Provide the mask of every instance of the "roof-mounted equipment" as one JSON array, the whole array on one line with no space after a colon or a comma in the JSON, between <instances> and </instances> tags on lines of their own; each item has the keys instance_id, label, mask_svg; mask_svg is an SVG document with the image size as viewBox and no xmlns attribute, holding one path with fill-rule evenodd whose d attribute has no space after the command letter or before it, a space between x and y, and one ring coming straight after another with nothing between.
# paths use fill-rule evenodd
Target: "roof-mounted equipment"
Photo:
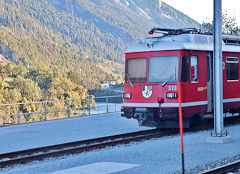
<instances>
[{"instance_id":1,"label":"roof-mounted equipment","mask_svg":"<svg viewBox=\"0 0 240 174\"><path fill-rule=\"evenodd\" d=\"M159 33L163 35L164 36L169 35L173 35L188 34L199 34L200 32L200 30L196 28L190 28L176 29L172 29L158 28L154 28L147 33L150 35L151 35L155 33Z\"/></svg>"},{"instance_id":2,"label":"roof-mounted equipment","mask_svg":"<svg viewBox=\"0 0 240 174\"><path fill-rule=\"evenodd\" d=\"M240 36L236 35L230 35L224 34L222 37L223 40L226 45L229 45L240 46Z\"/></svg>"}]
</instances>

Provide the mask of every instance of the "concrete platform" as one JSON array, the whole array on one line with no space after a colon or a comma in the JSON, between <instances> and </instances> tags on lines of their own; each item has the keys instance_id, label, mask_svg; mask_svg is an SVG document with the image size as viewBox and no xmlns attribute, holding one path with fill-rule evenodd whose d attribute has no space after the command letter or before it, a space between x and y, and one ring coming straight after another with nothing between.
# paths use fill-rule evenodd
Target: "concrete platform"
<instances>
[{"instance_id":1,"label":"concrete platform","mask_svg":"<svg viewBox=\"0 0 240 174\"><path fill-rule=\"evenodd\" d=\"M68 119L58 120L54 120L43 122L32 123L5 127L0 127L0 153L4 153L45 146L64 143L69 142L82 140L112 135L149 129L145 127L139 127L137 121L132 119L131 120L121 117L120 113L116 113L97 115L91 116L79 117Z\"/></svg>"},{"instance_id":2,"label":"concrete platform","mask_svg":"<svg viewBox=\"0 0 240 174\"><path fill-rule=\"evenodd\" d=\"M52 173L53 174L109 174L118 172L122 171L136 167L140 166L139 165L133 164L124 163L108 162L96 162L98 163L89 164L81 166L68 169L59 171Z\"/></svg>"},{"instance_id":3,"label":"concrete platform","mask_svg":"<svg viewBox=\"0 0 240 174\"><path fill-rule=\"evenodd\" d=\"M208 137L207 138L207 142L210 143L222 143L220 144L224 143L228 143L232 141L233 141L231 136L210 136Z\"/></svg>"}]
</instances>

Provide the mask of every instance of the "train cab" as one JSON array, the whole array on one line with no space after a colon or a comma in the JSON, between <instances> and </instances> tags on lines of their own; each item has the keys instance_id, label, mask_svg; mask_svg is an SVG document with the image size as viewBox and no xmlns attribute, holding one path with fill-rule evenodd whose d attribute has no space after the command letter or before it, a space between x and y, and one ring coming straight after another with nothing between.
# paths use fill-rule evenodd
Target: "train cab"
<instances>
[{"instance_id":1,"label":"train cab","mask_svg":"<svg viewBox=\"0 0 240 174\"><path fill-rule=\"evenodd\" d=\"M188 127L198 121L200 121L212 115L213 111L213 52L213 36L200 33L197 29L185 29L175 30L154 28L150 32L162 32L163 34L157 37L151 37L140 40L138 44L131 46L126 50L125 57L125 78L123 98L124 102L122 109L122 117L137 119L140 126L146 126L164 128L175 128L179 125L178 121L179 93L178 89L181 84L181 105L183 109L183 119L184 127ZM224 36L223 45L223 68L224 112L229 112L234 113L240 111L240 92L232 92L240 87L239 78L239 68L240 46L236 45L237 36ZM227 41L231 43L227 45Z\"/></svg>"}]
</instances>

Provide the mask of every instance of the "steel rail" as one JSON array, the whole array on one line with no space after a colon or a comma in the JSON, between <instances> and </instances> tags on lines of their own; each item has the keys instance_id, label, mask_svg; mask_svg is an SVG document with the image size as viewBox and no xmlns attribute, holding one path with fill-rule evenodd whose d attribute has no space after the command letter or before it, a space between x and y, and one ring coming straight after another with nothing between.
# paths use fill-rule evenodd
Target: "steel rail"
<instances>
[{"instance_id":1,"label":"steel rail","mask_svg":"<svg viewBox=\"0 0 240 174\"><path fill-rule=\"evenodd\" d=\"M235 172L239 170L240 168L240 160L229 164L228 164L212 169L202 172L202 174L224 174L230 172Z\"/></svg>"}]
</instances>

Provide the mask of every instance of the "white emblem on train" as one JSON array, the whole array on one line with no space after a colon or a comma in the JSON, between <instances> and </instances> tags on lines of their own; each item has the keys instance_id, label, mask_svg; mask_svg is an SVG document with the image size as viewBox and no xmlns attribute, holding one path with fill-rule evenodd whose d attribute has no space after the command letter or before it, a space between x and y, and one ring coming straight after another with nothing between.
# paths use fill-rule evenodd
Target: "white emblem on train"
<instances>
[{"instance_id":1,"label":"white emblem on train","mask_svg":"<svg viewBox=\"0 0 240 174\"><path fill-rule=\"evenodd\" d=\"M151 97L152 93L152 86L143 86L142 91L142 93L143 97L147 98Z\"/></svg>"}]
</instances>

